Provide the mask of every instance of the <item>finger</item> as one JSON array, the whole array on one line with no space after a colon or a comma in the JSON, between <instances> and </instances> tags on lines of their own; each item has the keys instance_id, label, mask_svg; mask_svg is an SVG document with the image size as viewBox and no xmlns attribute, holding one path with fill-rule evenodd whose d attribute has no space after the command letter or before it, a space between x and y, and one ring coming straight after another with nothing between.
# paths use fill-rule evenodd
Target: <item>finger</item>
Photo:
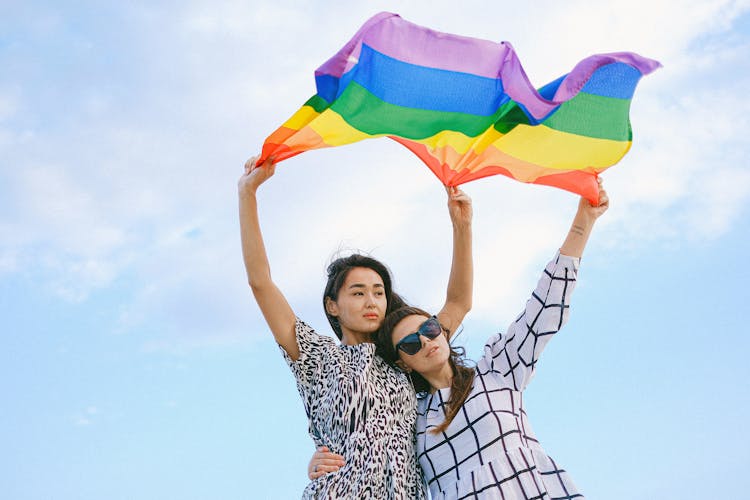
<instances>
[{"instance_id":1,"label":"finger","mask_svg":"<svg viewBox=\"0 0 750 500\"><path fill-rule=\"evenodd\" d=\"M318 466L317 471L313 473L327 473L339 471L338 470L342 467L338 466L332 466L320 465L322 466Z\"/></svg>"},{"instance_id":2,"label":"finger","mask_svg":"<svg viewBox=\"0 0 750 500\"><path fill-rule=\"evenodd\" d=\"M259 157L259 155L256 155L251 157L251 158L247 160L244 166L246 172L248 172L252 170L255 166L255 164Z\"/></svg>"},{"instance_id":3,"label":"finger","mask_svg":"<svg viewBox=\"0 0 750 500\"><path fill-rule=\"evenodd\" d=\"M321 447L313 454L312 461L318 462L324 460L331 460L336 461L343 460L343 456L330 452L327 447Z\"/></svg>"},{"instance_id":4,"label":"finger","mask_svg":"<svg viewBox=\"0 0 750 500\"><path fill-rule=\"evenodd\" d=\"M344 464L343 463L343 459L324 459L320 460L317 460L316 463L317 464L319 468L323 466L332 466L339 467Z\"/></svg>"},{"instance_id":5,"label":"finger","mask_svg":"<svg viewBox=\"0 0 750 500\"><path fill-rule=\"evenodd\" d=\"M322 476L328 473L336 472L336 471L340 470L341 466L318 466L315 471L309 471L308 476L311 480Z\"/></svg>"},{"instance_id":6,"label":"finger","mask_svg":"<svg viewBox=\"0 0 750 500\"><path fill-rule=\"evenodd\" d=\"M326 466L341 466L345 464L343 457L339 458L333 458L337 456L332 454L332 458L322 458L315 455L310 462L309 467L311 469L325 465Z\"/></svg>"},{"instance_id":7,"label":"finger","mask_svg":"<svg viewBox=\"0 0 750 500\"><path fill-rule=\"evenodd\" d=\"M600 206L608 203L609 202L609 198L607 193L603 189L600 193L599 198L599 204Z\"/></svg>"}]
</instances>

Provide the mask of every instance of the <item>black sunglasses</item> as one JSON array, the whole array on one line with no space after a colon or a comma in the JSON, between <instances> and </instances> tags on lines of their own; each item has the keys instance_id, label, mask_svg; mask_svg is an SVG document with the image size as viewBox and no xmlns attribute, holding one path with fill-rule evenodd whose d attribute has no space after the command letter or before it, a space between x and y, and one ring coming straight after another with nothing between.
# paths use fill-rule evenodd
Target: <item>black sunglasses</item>
<instances>
[{"instance_id":1,"label":"black sunglasses","mask_svg":"<svg viewBox=\"0 0 750 500\"><path fill-rule=\"evenodd\" d=\"M420 335L432 340L439 336L442 332L442 328L436 316L432 316L420 325L417 331L408 335L403 338L396 344L395 348L409 355L414 355L421 350L422 346Z\"/></svg>"}]
</instances>

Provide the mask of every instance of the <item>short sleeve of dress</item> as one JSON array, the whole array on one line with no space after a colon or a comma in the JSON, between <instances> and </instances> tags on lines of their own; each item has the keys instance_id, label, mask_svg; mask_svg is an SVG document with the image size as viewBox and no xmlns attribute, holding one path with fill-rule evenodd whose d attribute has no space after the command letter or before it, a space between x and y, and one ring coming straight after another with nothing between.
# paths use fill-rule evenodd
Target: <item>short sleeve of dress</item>
<instances>
[{"instance_id":1,"label":"short sleeve of dress","mask_svg":"<svg viewBox=\"0 0 750 500\"><path fill-rule=\"evenodd\" d=\"M508 328L506 333L493 335L485 345L484 354L477 367L482 371L491 371L501 376L507 384L517 390L523 390L533 376L538 359L547 342L566 323L569 316L570 298L576 283L580 262L579 258L558 254L547 265L535 289L527 302L524 310Z\"/></svg>"},{"instance_id":2,"label":"short sleeve of dress","mask_svg":"<svg viewBox=\"0 0 750 500\"><path fill-rule=\"evenodd\" d=\"M322 364L328 355L331 349L335 349L335 343L332 338L318 334L314 329L298 318L295 323L295 333L300 355L296 361L292 359L283 347L279 346L284 358L292 371L300 387L308 387L314 383L320 373Z\"/></svg>"}]
</instances>

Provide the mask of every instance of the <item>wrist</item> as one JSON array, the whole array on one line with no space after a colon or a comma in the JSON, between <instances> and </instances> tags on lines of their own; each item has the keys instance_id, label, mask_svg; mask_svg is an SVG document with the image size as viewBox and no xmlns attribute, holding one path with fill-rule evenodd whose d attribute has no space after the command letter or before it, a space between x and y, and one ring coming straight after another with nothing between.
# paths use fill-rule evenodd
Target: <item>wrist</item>
<instances>
[{"instance_id":1,"label":"wrist","mask_svg":"<svg viewBox=\"0 0 750 500\"><path fill-rule=\"evenodd\" d=\"M466 232L471 231L472 225L471 221L452 221L452 226L454 231L457 232Z\"/></svg>"},{"instance_id":2,"label":"wrist","mask_svg":"<svg viewBox=\"0 0 750 500\"><path fill-rule=\"evenodd\" d=\"M596 216L585 210L579 210L574 219L573 224L576 225L583 226L589 229L593 226L597 218Z\"/></svg>"},{"instance_id":3,"label":"wrist","mask_svg":"<svg viewBox=\"0 0 750 500\"><path fill-rule=\"evenodd\" d=\"M238 192L241 199L250 201L251 200L255 200L256 198L257 187L253 188L246 186L241 186Z\"/></svg>"}]
</instances>

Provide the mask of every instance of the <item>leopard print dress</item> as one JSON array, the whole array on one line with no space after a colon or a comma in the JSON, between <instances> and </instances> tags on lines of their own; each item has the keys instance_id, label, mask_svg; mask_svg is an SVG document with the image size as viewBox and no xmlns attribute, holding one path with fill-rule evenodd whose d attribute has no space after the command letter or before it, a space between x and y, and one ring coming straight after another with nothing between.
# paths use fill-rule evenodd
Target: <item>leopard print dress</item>
<instances>
[{"instance_id":1,"label":"leopard print dress","mask_svg":"<svg viewBox=\"0 0 750 500\"><path fill-rule=\"evenodd\" d=\"M294 375L309 421L309 432L317 446L325 445L333 452L343 455L345 464L339 471L325 475L309 483L303 494L303 499L426 499L426 492L415 451L416 395L406 375L390 367L375 352L375 344L367 343L350 346L338 344L332 337L320 335L298 318L295 328L300 355L294 362L282 348L282 352Z\"/></svg>"}]
</instances>

